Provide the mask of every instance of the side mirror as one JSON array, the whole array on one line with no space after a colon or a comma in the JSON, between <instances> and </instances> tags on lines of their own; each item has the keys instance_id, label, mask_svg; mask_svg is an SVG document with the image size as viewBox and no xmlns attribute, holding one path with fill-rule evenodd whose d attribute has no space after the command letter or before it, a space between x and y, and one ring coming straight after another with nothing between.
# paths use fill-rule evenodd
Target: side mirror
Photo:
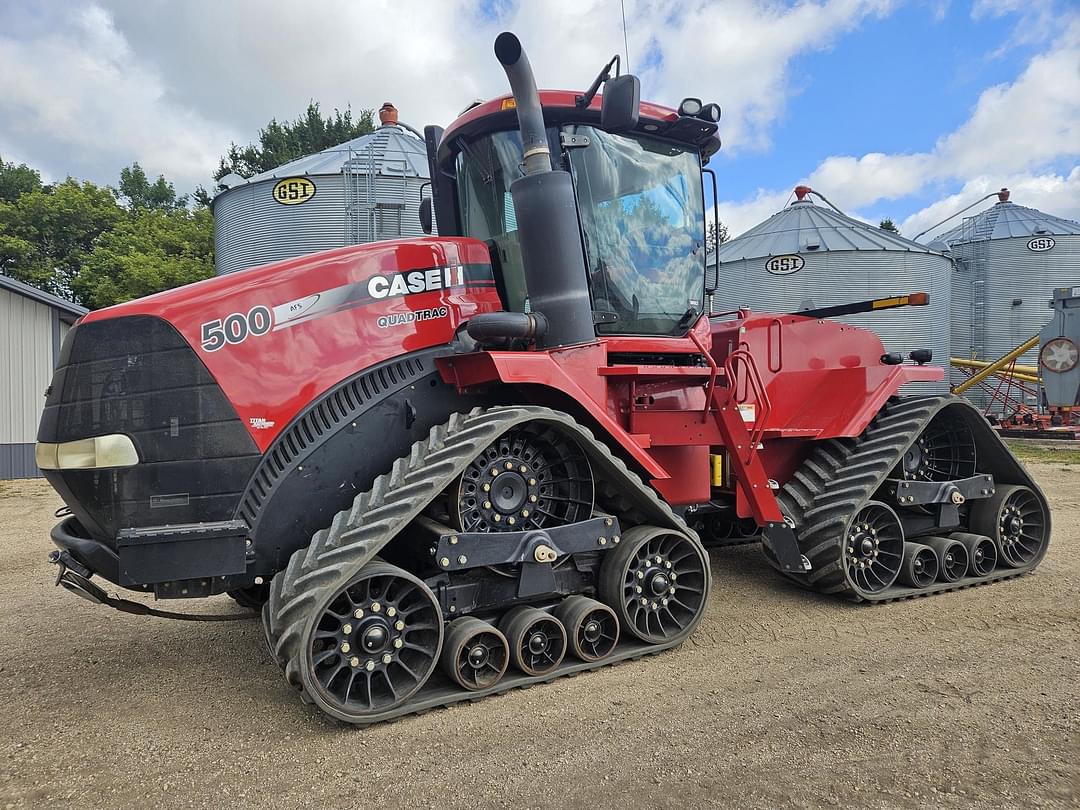
<instances>
[{"instance_id":1,"label":"side mirror","mask_svg":"<svg viewBox=\"0 0 1080 810\"><path fill-rule=\"evenodd\" d=\"M640 80L632 74L624 74L607 80L604 84L601 112L601 127L608 132L622 132L632 130L638 124L640 99Z\"/></svg>"},{"instance_id":2,"label":"side mirror","mask_svg":"<svg viewBox=\"0 0 1080 810\"><path fill-rule=\"evenodd\" d=\"M426 234L431 234L433 229L432 198L426 197L421 200L418 211L419 218L422 230Z\"/></svg>"}]
</instances>

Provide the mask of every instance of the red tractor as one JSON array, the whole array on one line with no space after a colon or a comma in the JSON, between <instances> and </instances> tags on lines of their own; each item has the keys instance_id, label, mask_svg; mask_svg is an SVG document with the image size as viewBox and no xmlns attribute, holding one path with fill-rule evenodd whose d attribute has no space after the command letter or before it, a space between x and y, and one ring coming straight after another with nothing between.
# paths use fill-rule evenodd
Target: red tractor
<instances>
[{"instance_id":1,"label":"red tractor","mask_svg":"<svg viewBox=\"0 0 1080 810\"><path fill-rule=\"evenodd\" d=\"M799 314L707 313L705 163L718 148L718 107L687 98L676 111L640 101L638 80L609 63L586 93L538 91L519 41L506 32L494 44L514 94L472 107L447 128L426 128L437 236L347 247L240 272L89 314L69 334L47 399L36 448L38 463L68 506L52 534L60 583L83 597L131 612L178 615L105 594L92 576L162 599L226 594L261 611L268 645L289 682L322 710L344 722L369 723L543 681L676 646L695 630L709 599L712 572L702 538L724 539L733 524L753 520L771 565L794 583L854 600L881 602L990 582L1032 571L1046 552L1051 523L1045 497L975 409L955 396L898 396L902 385L943 379L924 351L889 355L875 334L827 319L846 312L921 303L918 294Z\"/></svg>"}]
</instances>

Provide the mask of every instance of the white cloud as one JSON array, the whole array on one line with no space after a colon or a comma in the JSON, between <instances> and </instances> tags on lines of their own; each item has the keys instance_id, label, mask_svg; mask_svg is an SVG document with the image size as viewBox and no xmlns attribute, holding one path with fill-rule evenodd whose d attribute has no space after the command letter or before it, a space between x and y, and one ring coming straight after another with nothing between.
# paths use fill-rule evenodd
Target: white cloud
<instances>
[{"instance_id":1,"label":"white cloud","mask_svg":"<svg viewBox=\"0 0 1080 810\"><path fill-rule=\"evenodd\" d=\"M901 231L914 234L981 195L1006 184L1014 189L1014 200L1038 207L1038 201L1059 203L1052 211L1068 217L1077 210L1075 159L1080 158L1080 15L1073 15L1049 50L1032 58L1016 81L988 88L980 96L968 119L955 131L941 138L929 152L905 154L872 153L860 156L832 156L823 161L801 181L824 192L841 208L855 210L885 200L897 200L940 186L963 182L964 188L907 218ZM732 234L740 233L783 205L789 191L759 191L753 198L720 206ZM1064 161L1067 176L1052 169Z\"/></svg>"},{"instance_id":2,"label":"white cloud","mask_svg":"<svg viewBox=\"0 0 1080 810\"><path fill-rule=\"evenodd\" d=\"M410 124L449 123L469 101L506 93L507 82L492 53L493 38L502 29L520 32L543 87L585 87L608 56L623 49L622 18L613 0L560 0L495 3L482 13L478 0L414 3L391 0L296 2L189 0L185 2L102 0L73 14L64 6L31 5L0 9L0 141L52 175L74 174L113 183L121 167L137 158L150 173L165 172L184 190L207 179L230 140L248 142L271 117L293 117L313 98L325 106L377 107L384 100L394 101ZM789 7L766 0L681 1L627 0L630 65L642 75L646 97L674 105L685 95L718 93L725 109L724 136L728 151L766 146L770 126L783 114L788 96L799 89L789 67L798 54L826 48L869 16L888 13L894 0L805 0Z\"/></svg>"}]
</instances>

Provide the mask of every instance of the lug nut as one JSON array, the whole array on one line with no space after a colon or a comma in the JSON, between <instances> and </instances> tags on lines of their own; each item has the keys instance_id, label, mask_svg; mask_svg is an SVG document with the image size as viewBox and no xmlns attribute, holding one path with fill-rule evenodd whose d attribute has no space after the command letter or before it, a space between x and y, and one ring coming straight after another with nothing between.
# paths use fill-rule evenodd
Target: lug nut
<instances>
[{"instance_id":1,"label":"lug nut","mask_svg":"<svg viewBox=\"0 0 1080 810\"><path fill-rule=\"evenodd\" d=\"M669 593L673 596L676 592L676 588L673 586L669 588Z\"/></svg>"},{"instance_id":2,"label":"lug nut","mask_svg":"<svg viewBox=\"0 0 1080 810\"><path fill-rule=\"evenodd\" d=\"M612 543L617 545L620 541L621 539L619 535L616 535L612 537Z\"/></svg>"},{"instance_id":3,"label":"lug nut","mask_svg":"<svg viewBox=\"0 0 1080 810\"><path fill-rule=\"evenodd\" d=\"M385 664L389 664L392 660L392 656L389 652L382 655L382 662Z\"/></svg>"},{"instance_id":4,"label":"lug nut","mask_svg":"<svg viewBox=\"0 0 1080 810\"><path fill-rule=\"evenodd\" d=\"M644 606L648 604L649 600L645 597L641 597L639 601L642 606Z\"/></svg>"},{"instance_id":5,"label":"lug nut","mask_svg":"<svg viewBox=\"0 0 1080 810\"><path fill-rule=\"evenodd\" d=\"M641 593L644 591L643 590L642 586L638 585L636 586L635 587L635 592L637 593Z\"/></svg>"},{"instance_id":6,"label":"lug nut","mask_svg":"<svg viewBox=\"0 0 1080 810\"><path fill-rule=\"evenodd\" d=\"M379 602L375 602L371 604L370 608L372 612L377 613L381 611L382 607Z\"/></svg>"},{"instance_id":7,"label":"lug nut","mask_svg":"<svg viewBox=\"0 0 1080 810\"><path fill-rule=\"evenodd\" d=\"M598 542L600 546L606 545L607 541L608 540L604 537L602 536L598 538Z\"/></svg>"},{"instance_id":8,"label":"lug nut","mask_svg":"<svg viewBox=\"0 0 1080 810\"><path fill-rule=\"evenodd\" d=\"M486 483L485 482L482 486L482 491L487 492L489 492L491 488L490 484Z\"/></svg>"},{"instance_id":9,"label":"lug nut","mask_svg":"<svg viewBox=\"0 0 1080 810\"><path fill-rule=\"evenodd\" d=\"M347 654L350 652L351 648L350 644L347 642L343 642L340 646L340 650L343 654Z\"/></svg>"},{"instance_id":10,"label":"lug nut","mask_svg":"<svg viewBox=\"0 0 1080 810\"><path fill-rule=\"evenodd\" d=\"M393 618L397 613L396 608L390 605L385 612L386 616Z\"/></svg>"},{"instance_id":11,"label":"lug nut","mask_svg":"<svg viewBox=\"0 0 1080 810\"><path fill-rule=\"evenodd\" d=\"M353 614L354 618L358 619L362 618L364 614L364 610L361 608L357 608Z\"/></svg>"},{"instance_id":12,"label":"lug nut","mask_svg":"<svg viewBox=\"0 0 1080 810\"><path fill-rule=\"evenodd\" d=\"M530 486L535 486L537 483L537 479L533 478L529 478L528 482Z\"/></svg>"},{"instance_id":13,"label":"lug nut","mask_svg":"<svg viewBox=\"0 0 1080 810\"><path fill-rule=\"evenodd\" d=\"M529 496L529 501L533 503L537 502L538 498L538 496L534 494Z\"/></svg>"},{"instance_id":14,"label":"lug nut","mask_svg":"<svg viewBox=\"0 0 1080 810\"><path fill-rule=\"evenodd\" d=\"M349 624L344 624L341 629L343 634L348 635L352 632L352 626Z\"/></svg>"},{"instance_id":15,"label":"lug nut","mask_svg":"<svg viewBox=\"0 0 1080 810\"><path fill-rule=\"evenodd\" d=\"M508 461L504 465L507 470L512 470L514 466L512 462Z\"/></svg>"},{"instance_id":16,"label":"lug nut","mask_svg":"<svg viewBox=\"0 0 1080 810\"><path fill-rule=\"evenodd\" d=\"M400 638L395 638L393 641L393 645L395 649L400 649L403 645L403 640Z\"/></svg>"},{"instance_id":17,"label":"lug nut","mask_svg":"<svg viewBox=\"0 0 1080 810\"><path fill-rule=\"evenodd\" d=\"M400 631L404 630L405 626L405 622L399 619L394 625L395 630Z\"/></svg>"},{"instance_id":18,"label":"lug nut","mask_svg":"<svg viewBox=\"0 0 1080 810\"><path fill-rule=\"evenodd\" d=\"M513 516L509 516L507 519L507 523L510 525L514 525L516 522L516 518Z\"/></svg>"},{"instance_id":19,"label":"lug nut","mask_svg":"<svg viewBox=\"0 0 1080 810\"><path fill-rule=\"evenodd\" d=\"M672 565L671 561L665 561L663 566L667 569L671 569Z\"/></svg>"},{"instance_id":20,"label":"lug nut","mask_svg":"<svg viewBox=\"0 0 1080 810\"><path fill-rule=\"evenodd\" d=\"M608 518L606 519L605 520L605 526L610 527L613 525L613 520L612 518Z\"/></svg>"},{"instance_id":21,"label":"lug nut","mask_svg":"<svg viewBox=\"0 0 1080 810\"><path fill-rule=\"evenodd\" d=\"M528 509L524 509L521 511L521 515L524 519L528 517L530 513Z\"/></svg>"},{"instance_id":22,"label":"lug nut","mask_svg":"<svg viewBox=\"0 0 1080 810\"><path fill-rule=\"evenodd\" d=\"M365 664L365 669L370 672L374 670L376 665L374 660L368 660Z\"/></svg>"},{"instance_id":23,"label":"lug nut","mask_svg":"<svg viewBox=\"0 0 1080 810\"><path fill-rule=\"evenodd\" d=\"M352 657L349 661L350 666L354 668L358 667L360 663L358 657Z\"/></svg>"},{"instance_id":24,"label":"lug nut","mask_svg":"<svg viewBox=\"0 0 1080 810\"><path fill-rule=\"evenodd\" d=\"M500 514L495 514L493 517L493 521L497 523L498 522L500 522L502 518Z\"/></svg>"},{"instance_id":25,"label":"lug nut","mask_svg":"<svg viewBox=\"0 0 1080 810\"><path fill-rule=\"evenodd\" d=\"M490 501L485 501L483 504L483 508L486 509L491 509L492 505Z\"/></svg>"},{"instance_id":26,"label":"lug nut","mask_svg":"<svg viewBox=\"0 0 1080 810\"><path fill-rule=\"evenodd\" d=\"M638 580L643 580L645 575L644 572L639 570L636 575Z\"/></svg>"},{"instance_id":27,"label":"lug nut","mask_svg":"<svg viewBox=\"0 0 1080 810\"><path fill-rule=\"evenodd\" d=\"M493 467L490 472L490 473L493 477L498 475L499 474L499 470L498 469Z\"/></svg>"},{"instance_id":28,"label":"lug nut","mask_svg":"<svg viewBox=\"0 0 1080 810\"><path fill-rule=\"evenodd\" d=\"M521 465L519 468L520 472L524 474L528 472L528 469L526 465Z\"/></svg>"},{"instance_id":29,"label":"lug nut","mask_svg":"<svg viewBox=\"0 0 1080 810\"><path fill-rule=\"evenodd\" d=\"M442 557L439 562L442 567L447 567L450 565L450 561L448 557Z\"/></svg>"},{"instance_id":30,"label":"lug nut","mask_svg":"<svg viewBox=\"0 0 1080 810\"><path fill-rule=\"evenodd\" d=\"M456 535L449 538L449 542L451 545L455 545L459 543L459 539Z\"/></svg>"}]
</instances>

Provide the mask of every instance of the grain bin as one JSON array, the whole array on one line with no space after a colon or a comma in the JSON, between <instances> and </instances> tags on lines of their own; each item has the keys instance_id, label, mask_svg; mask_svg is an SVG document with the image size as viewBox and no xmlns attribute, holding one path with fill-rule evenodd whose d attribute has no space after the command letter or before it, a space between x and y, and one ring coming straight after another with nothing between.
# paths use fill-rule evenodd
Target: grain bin
<instances>
[{"instance_id":1,"label":"grain bin","mask_svg":"<svg viewBox=\"0 0 1080 810\"><path fill-rule=\"evenodd\" d=\"M963 220L960 225L935 238L931 245L949 249L956 265L953 280L953 356L983 360L997 359L1039 332L1051 317L1050 303L1054 289L1080 285L1080 223L1051 215L1010 201L1008 188L997 193L998 201L987 210ZM1038 363L1037 348L1017 359L1020 364L1034 365ZM953 370L953 384L961 382L967 376L958 370ZM972 397L978 401L985 398L972 388Z\"/></svg>"},{"instance_id":2,"label":"grain bin","mask_svg":"<svg viewBox=\"0 0 1080 810\"><path fill-rule=\"evenodd\" d=\"M389 102L379 111L381 126L373 132L246 179L232 174L221 179L221 190L214 199L216 270L219 275L275 261L351 244L422 235L417 211L423 194L427 194L428 168L423 137L398 121L397 111Z\"/></svg>"},{"instance_id":3,"label":"grain bin","mask_svg":"<svg viewBox=\"0 0 1080 810\"><path fill-rule=\"evenodd\" d=\"M713 310L717 312L747 306L756 311L785 313L919 291L930 293L930 305L922 308L901 308L870 314L847 316L836 319L872 330L880 336L887 351L907 354L915 348L931 348L935 364L947 364L950 353L949 317L951 260L940 252L852 218L811 200L812 190L802 185L795 189L796 200L775 215L719 247L718 288L713 298ZM947 387L945 382L912 384L912 390L943 391Z\"/></svg>"}]
</instances>

